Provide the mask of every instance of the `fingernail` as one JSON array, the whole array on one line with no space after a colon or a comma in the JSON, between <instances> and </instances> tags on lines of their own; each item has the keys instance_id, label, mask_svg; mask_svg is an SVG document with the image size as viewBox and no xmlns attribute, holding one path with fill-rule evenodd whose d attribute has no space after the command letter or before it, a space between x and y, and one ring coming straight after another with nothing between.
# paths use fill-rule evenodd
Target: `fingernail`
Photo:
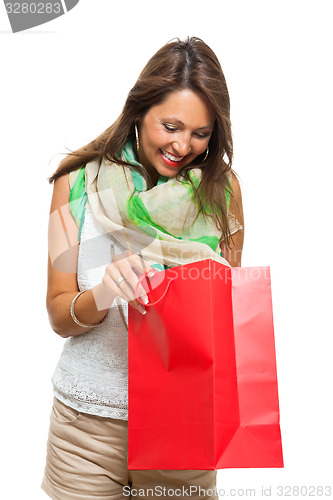
<instances>
[{"instance_id":1,"label":"fingernail","mask_svg":"<svg viewBox=\"0 0 333 500\"><path fill-rule=\"evenodd\" d=\"M150 270L148 274L147 272L147 277L149 278L153 277L156 272L155 270Z\"/></svg>"},{"instance_id":2,"label":"fingernail","mask_svg":"<svg viewBox=\"0 0 333 500\"><path fill-rule=\"evenodd\" d=\"M148 296L147 295L143 295L142 300L145 304L148 304L149 302Z\"/></svg>"},{"instance_id":3,"label":"fingernail","mask_svg":"<svg viewBox=\"0 0 333 500\"><path fill-rule=\"evenodd\" d=\"M147 311L146 310L142 305L139 305L138 307L139 313L140 311L143 315L146 314Z\"/></svg>"}]
</instances>

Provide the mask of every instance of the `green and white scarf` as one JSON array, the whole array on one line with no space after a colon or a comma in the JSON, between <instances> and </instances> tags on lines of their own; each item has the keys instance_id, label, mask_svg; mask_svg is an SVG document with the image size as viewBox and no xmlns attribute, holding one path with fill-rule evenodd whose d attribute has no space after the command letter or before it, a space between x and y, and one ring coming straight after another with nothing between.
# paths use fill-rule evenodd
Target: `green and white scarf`
<instances>
[{"instance_id":1,"label":"green and white scarf","mask_svg":"<svg viewBox=\"0 0 333 500\"><path fill-rule=\"evenodd\" d=\"M70 198L70 207L77 224L81 225L87 200L95 217L102 225L124 248L141 255L150 266L161 270L210 258L221 263L229 266L228 262L221 256L219 245L221 234L211 220L204 219L200 212L197 219L198 207L194 201L194 191L190 182L183 180L178 181L174 178L160 177L156 186L147 191L147 184L142 175L129 167L111 163L104 159L96 158L84 167L70 174L71 193ZM139 166L133 150L132 142L128 141L118 156L130 164ZM201 168L192 168L189 173L196 188L200 182L202 174ZM233 216L229 213L229 227L232 234L242 227ZM227 204L229 204L230 192L226 189ZM231 184L231 175L228 180Z\"/></svg>"}]
</instances>

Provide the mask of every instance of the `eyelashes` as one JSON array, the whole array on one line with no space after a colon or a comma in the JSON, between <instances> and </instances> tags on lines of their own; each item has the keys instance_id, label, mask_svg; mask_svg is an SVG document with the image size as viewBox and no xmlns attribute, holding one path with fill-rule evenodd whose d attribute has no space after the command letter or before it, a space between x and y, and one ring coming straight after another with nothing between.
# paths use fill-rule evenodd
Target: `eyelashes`
<instances>
[{"instance_id":1,"label":"eyelashes","mask_svg":"<svg viewBox=\"0 0 333 500\"><path fill-rule=\"evenodd\" d=\"M178 131L176 130L178 129L173 126L166 123L161 122L163 123L162 124L167 131L169 132L173 132Z\"/></svg>"},{"instance_id":2,"label":"eyelashes","mask_svg":"<svg viewBox=\"0 0 333 500\"><path fill-rule=\"evenodd\" d=\"M171 124L164 122L159 122L162 124L166 131L172 133L178 131L178 128ZM209 137L211 135L208 133L195 133L193 134L199 138L204 139L205 139Z\"/></svg>"}]
</instances>

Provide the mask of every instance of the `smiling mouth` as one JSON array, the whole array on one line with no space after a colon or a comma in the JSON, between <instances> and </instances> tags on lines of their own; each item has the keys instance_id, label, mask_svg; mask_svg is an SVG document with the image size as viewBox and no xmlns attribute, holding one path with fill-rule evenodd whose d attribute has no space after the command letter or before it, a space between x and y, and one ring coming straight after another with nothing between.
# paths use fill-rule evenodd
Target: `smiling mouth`
<instances>
[{"instance_id":1,"label":"smiling mouth","mask_svg":"<svg viewBox=\"0 0 333 500\"><path fill-rule=\"evenodd\" d=\"M168 159L173 162L179 163L186 157L184 156L175 156L165 150L161 148L160 150L164 156Z\"/></svg>"}]
</instances>

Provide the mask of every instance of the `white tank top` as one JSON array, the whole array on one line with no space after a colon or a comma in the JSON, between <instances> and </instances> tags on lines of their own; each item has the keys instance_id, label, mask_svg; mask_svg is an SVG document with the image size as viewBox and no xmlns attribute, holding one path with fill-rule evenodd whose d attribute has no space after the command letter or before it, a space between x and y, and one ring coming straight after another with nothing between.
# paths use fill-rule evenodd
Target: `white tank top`
<instances>
[{"instance_id":1,"label":"white tank top","mask_svg":"<svg viewBox=\"0 0 333 500\"><path fill-rule=\"evenodd\" d=\"M103 323L86 333L66 339L62 353L52 378L54 395L65 404L81 412L124 420L128 420L128 331L115 299ZM125 250L119 244L102 226L95 218L87 202L81 234L78 259L78 271L77 278L80 291L90 289L101 282L107 265L111 262L111 247L112 243L116 254ZM118 303L123 309L125 319L128 323L128 302L117 296Z\"/></svg>"}]
</instances>

